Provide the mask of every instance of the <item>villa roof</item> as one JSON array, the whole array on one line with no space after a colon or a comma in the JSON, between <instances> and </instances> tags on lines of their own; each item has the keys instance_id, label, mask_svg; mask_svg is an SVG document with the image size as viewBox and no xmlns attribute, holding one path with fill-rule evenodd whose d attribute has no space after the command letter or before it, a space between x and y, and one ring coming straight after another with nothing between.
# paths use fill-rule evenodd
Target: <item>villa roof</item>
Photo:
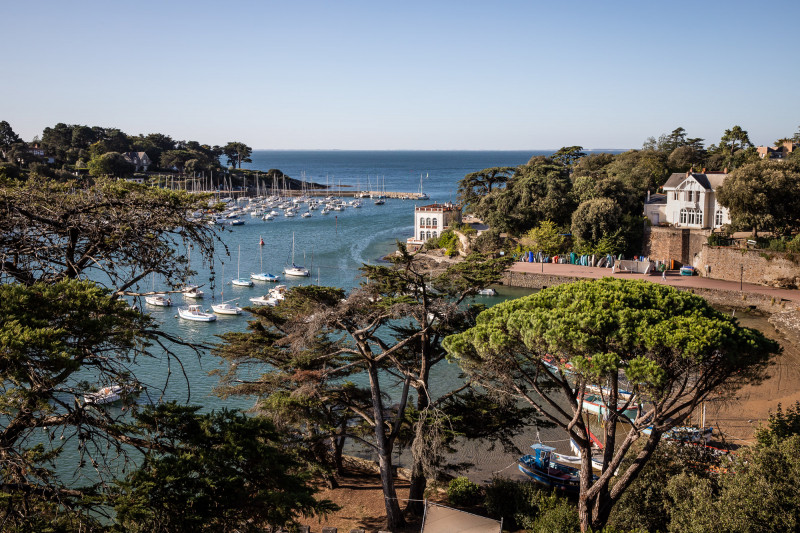
<instances>
[{"instance_id":1,"label":"villa roof","mask_svg":"<svg viewBox=\"0 0 800 533\"><path fill-rule=\"evenodd\" d=\"M728 174L724 172L708 172L706 173L673 173L668 179L662 188L667 189L675 189L689 177L694 178L705 190L716 190L724 181Z\"/></svg>"}]
</instances>

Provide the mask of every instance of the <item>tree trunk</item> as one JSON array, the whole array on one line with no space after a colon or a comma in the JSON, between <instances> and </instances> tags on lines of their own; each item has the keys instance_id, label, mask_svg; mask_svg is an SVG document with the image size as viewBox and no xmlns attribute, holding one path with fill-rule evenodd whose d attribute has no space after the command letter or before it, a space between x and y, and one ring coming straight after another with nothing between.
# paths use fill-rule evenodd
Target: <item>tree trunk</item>
<instances>
[{"instance_id":1,"label":"tree trunk","mask_svg":"<svg viewBox=\"0 0 800 533\"><path fill-rule=\"evenodd\" d=\"M374 416L376 444L378 453L379 467L386 512L387 528L394 531L406 525L398 501L392 475L391 445L386 432L380 386L377 367L373 364L369 364L368 371Z\"/></svg>"},{"instance_id":2,"label":"tree trunk","mask_svg":"<svg viewBox=\"0 0 800 533\"><path fill-rule=\"evenodd\" d=\"M416 516L422 516L424 512L424 497L427 484L427 479L424 471L423 458L414 453L409 493L409 500L405 510ZM415 386L417 397L417 410L420 416L425 416L427 409L430 405L427 386L429 382L430 364L429 335L423 332L421 340L420 369L419 381L425 384L425 387ZM428 307L424 304L421 323L423 330L427 327L427 319ZM417 440L422 439L422 427L418 426L415 436L415 442L412 448L418 450Z\"/></svg>"}]
</instances>

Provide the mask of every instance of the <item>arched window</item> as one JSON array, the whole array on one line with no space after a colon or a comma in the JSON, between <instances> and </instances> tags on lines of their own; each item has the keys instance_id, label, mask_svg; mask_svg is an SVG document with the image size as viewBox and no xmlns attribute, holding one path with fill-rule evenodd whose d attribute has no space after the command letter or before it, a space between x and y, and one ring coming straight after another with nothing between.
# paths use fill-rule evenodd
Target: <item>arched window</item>
<instances>
[{"instance_id":1,"label":"arched window","mask_svg":"<svg viewBox=\"0 0 800 533\"><path fill-rule=\"evenodd\" d=\"M723 214L722 210L717 210L715 214L715 227L719 227L723 225Z\"/></svg>"},{"instance_id":2,"label":"arched window","mask_svg":"<svg viewBox=\"0 0 800 533\"><path fill-rule=\"evenodd\" d=\"M432 237L432 235L430 231L427 231L426 233L427 239L431 239Z\"/></svg>"},{"instance_id":3,"label":"arched window","mask_svg":"<svg viewBox=\"0 0 800 533\"><path fill-rule=\"evenodd\" d=\"M431 226L431 218L427 218L426 220L426 224L427 226Z\"/></svg>"},{"instance_id":4,"label":"arched window","mask_svg":"<svg viewBox=\"0 0 800 533\"><path fill-rule=\"evenodd\" d=\"M434 218L432 220L432 225L434 228L437 227L438 223L438 219Z\"/></svg>"},{"instance_id":5,"label":"arched window","mask_svg":"<svg viewBox=\"0 0 800 533\"><path fill-rule=\"evenodd\" d=\"M688 223L687 220L687 208L686 210L685 208L680 210L680 224L683 225Z\"/></svg>"},{"instance_id":6,"label":"arched window","mask_svg":"<svg viewBox=\"0 0 800 533\"><path fill-rule=\"evenodd\" d=\"M438 233L437 231L433 231L432 234L433 238L437 238L438 237Z\"/></svg>"}]
</instances>

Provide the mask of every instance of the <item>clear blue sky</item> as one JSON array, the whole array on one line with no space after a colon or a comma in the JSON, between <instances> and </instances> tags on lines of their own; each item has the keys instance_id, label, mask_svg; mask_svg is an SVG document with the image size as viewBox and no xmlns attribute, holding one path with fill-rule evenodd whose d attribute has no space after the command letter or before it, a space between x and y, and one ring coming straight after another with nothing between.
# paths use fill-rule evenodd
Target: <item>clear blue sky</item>
<instances>
[{"instance_id":1,"label":"clear blue sky","mask_svg":"<svg viewBox=\"0 0 800 533\"><path fill-rule=\"evenodd\" d=\"M59 122L119 128L129 134L159 132L177 139L212 144L241 141L256 149L546 149L578 144L588 148L638 148L647 137L684 127L689 135L716 144L725 129L740 124L756 144L771 144L777 138L794 134L800 125L799 2L687 1L656 2L638 1L338 1L44 1L33 4L5 0L0 13L5 52L0 59L0 114L26 141Z\"/></svg>"}]
</instances>

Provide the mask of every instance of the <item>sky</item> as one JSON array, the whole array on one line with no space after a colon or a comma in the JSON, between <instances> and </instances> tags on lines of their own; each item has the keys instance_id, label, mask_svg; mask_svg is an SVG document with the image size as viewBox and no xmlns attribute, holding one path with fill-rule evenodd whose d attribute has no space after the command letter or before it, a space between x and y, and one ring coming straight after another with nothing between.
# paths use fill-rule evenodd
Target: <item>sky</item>
<instances>
[{"instance_id":1,"label":"sky","mask_svg":"<svg viewBox=\"0 0 800 533\"><path fill-rule=\"evenodd\" d=\"M718 143L725 129L740 124L756 145L770 144L800 130L800 66L797 36L800 2L777 0L765 7L745 1L492 1L270 1L41 1L34 4L0 0L0 24L7 50L0 57L0 114L25 141L58 123L119 128L129 135L155 133L215 146L236 140L257 149L534 150L579 145L586 149L639 148L645 140L683 126L689 137L704 138L706 145Z\"/></svg>"}]
</instances>

